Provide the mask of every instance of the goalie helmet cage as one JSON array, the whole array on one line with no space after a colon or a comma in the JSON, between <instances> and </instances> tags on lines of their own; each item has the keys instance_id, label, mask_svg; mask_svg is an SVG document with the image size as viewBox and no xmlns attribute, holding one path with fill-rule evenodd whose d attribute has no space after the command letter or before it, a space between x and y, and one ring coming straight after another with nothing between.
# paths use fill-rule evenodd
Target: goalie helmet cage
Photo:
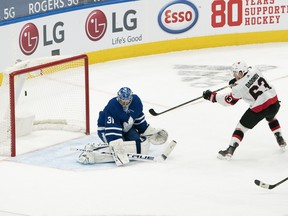
<instances>
[{"instance_id":1,"label":"goalie helmet cage","mask_svg":"<svg viewBox=\"0 0 288 216\"><path fill-rule=\"evenodd\" d=\"M6 139L1 143L1 130L0 133L0 146L6 142L6 153L0 152L3 155L9 155L9 144L10 146L10 157L16 156L16 141L21 129L27 130L27 123L18 123L17 114L20 110L25 112L28 103L28 111L32 112L33 119L31 125L31 131L44 129L53 130L62 130L82 132L87 135L90 134L89 99L89 73L88 56L85 54L66 58L60 57L60 60L46 60L40 63L36 61L36 65L30 66L27 62L22 69L10 72L9 77L8 89L9 94L8 98L10 105L8 103L6 116L7 120ZM25 85L19 81L24 79ZM27 101L31 94L31 98L29 102ZM34 128L38 125L38 129ZM3 126L5 121L4 117Z\"/></svg>"}]
</instances>

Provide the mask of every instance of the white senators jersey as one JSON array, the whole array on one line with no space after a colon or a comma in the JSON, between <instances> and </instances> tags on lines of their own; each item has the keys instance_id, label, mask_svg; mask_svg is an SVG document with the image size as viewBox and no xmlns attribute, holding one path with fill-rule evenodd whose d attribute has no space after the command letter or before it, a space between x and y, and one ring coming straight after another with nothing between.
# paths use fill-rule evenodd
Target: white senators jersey
<instances>
[{"instance_id":1,"label":"white senators jersey","mask_svg":"<svg viewBox=\"0 0 288 216\"><path fill-rule=\"evenodd\" d=\"M278 101L277 95L275 90L265 79L260 71L256 68L254 69L250 68L246 74L242 78L235 82L232 88L232 92L230 94L222 95L216 95L216 101L223 105L233 105L240 99L242 99L249 104L252 111L257 113L260 112Z\"/></svg>"}]
</instances>

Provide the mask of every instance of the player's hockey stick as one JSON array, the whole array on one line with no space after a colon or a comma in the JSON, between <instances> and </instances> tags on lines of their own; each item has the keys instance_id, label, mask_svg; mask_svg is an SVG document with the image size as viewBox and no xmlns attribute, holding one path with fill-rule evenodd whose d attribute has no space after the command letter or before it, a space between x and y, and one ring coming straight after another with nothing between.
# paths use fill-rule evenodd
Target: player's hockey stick
<instances>
[{"instance_id":1,"label":"player's hockey stick","mask_svg":"<svg viewBox=\"0 0 288 216\"><path fill-rule=\"evenodd\" d=\"M259 186L267 189L272 189L276 187L284 182L288 180L288 177L275 184L267 184L259 180L255 180L254 183Z\"/></svg>"},{"instance_id":2,"label":"player's hockey stick","mask_svg":"<svg viewBox=\"0 0 288 216\"><path fill-rule=\"evenodd\" d=\"M167 147L163 153L159 156L146 155L142 154L127 153L127 156L132 160L150 161L158 162L165 161L175 147L177 143L177 142L173 140L167 146ZM113 153L109 152L103 152L99 150L96 149L92 151L95 152L98 154L113 155ZM83 149L71 147L70 150L75 151L85 151L87 150Z\"/></svg>"},{"instance_id":3,"label":"player's hockey stick","mask_svg":"<svg viewBox=\"0 0 288 216\"><path fill-rule=\"evenodd\" d=\"M185 105L192 102L196 101L204 97L202 96L195 98L191 100L176 106L168 109L164 111L158 113L152 108L153 109L149 109L149 113L154 116L157 116L167 112L175 109ZM229 87L231 86L229 85L224 87L223 87L216 90L213 91L216 92L217 92Z\"/></svg>"}]
</instances>

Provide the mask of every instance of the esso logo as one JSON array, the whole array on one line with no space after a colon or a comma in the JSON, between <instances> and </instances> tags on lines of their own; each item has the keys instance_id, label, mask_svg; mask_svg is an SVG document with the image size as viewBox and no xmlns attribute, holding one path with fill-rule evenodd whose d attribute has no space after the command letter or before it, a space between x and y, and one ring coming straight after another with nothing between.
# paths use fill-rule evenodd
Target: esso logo
<instances>
[{"instance_id":1,"label":"esso logo","mask_svg":"<svg viewBox=\"0 0 288 216\"><path fill-rule=\"evenodd\" d=\"M88 16L86 20L85 27L86 33L89 39L93 41L97 41L101 39L104 35L106 31L107 27L107 20L105 14L100 10L93 10Z\"/></svg>"},{"instance_id":2,"label":"esso logo","mask_svg":"<svg viewBox=\"0 0 288 216\"><path fill-rule=\"evenodd\" d=\"M29 55L33 54L38 46L39 40L39 33L37 27L32 23L27 23L22 29L19 36L19 45L21 50L25 55Z\"/></svg>"},{"instance_id":3,"label":"esso logo","mask_svg":"<svg viewBox=\"0 0 288 216\"><path fill-rule=\"evenodd\" d=\"M196 23L199 15L196 6L192 3L188 1L179 0L171 3L163 7L160 12L158 16L158 22L161 28L165 31L169 33L175 34L182 33L192 28Z\"/></svg>"}]
</instances>

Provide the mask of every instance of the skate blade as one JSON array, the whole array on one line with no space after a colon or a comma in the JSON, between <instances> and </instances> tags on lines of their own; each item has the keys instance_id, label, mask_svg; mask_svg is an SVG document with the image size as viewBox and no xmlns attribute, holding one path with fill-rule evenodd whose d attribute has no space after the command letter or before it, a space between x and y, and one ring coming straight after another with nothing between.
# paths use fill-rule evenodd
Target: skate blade
<instances>
[{"instance_id":1,"label":"skate blade","mask_svg":"<svg viewBox=\"0 0 288 216\"><path fill-rule=\"evenodd\" d=\"M225 160L230 161L232 156L233 155L228 155L224 156L220 154L218 154L217 158L221 160Z\"/></svg>"}]
</instances>

